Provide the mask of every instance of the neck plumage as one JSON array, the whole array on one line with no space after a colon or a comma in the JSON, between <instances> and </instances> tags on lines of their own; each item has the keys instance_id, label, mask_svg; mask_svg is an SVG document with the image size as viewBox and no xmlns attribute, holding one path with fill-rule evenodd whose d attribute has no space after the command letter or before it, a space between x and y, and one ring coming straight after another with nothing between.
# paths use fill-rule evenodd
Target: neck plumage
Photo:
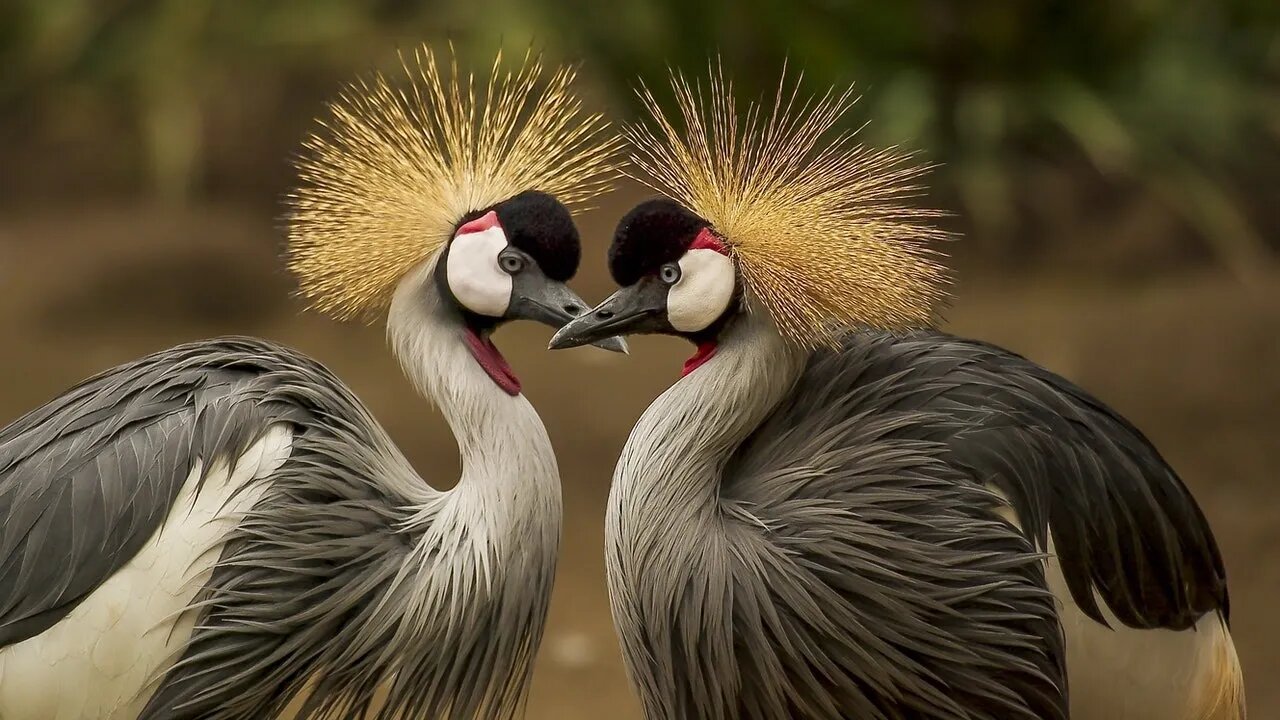
<instances>
[{"instance_id":1,"label":"neck plumage","mask_svg":"<svg viewBox=\"0 0 1280 720\"><path fill-rule=\"evenodd\" d=\"M455 488L447 493L423 492L421 481L414 479L415 492L439 513L441 501L458 513L474 514L469 520L488 524L497 537L531 529L531 518L554 518L557 538L560 501L558 470L551 444L542 421L523 394L509 395L493 382L470 353L464 340L465 328L460 313L445 303L433 282L434 262L427 262L403 282L392 303L388 319L388 335L395 354L416 388L439 408L459 445L462 474Z\"/></svg>"},{"instance_id":2,"label":"neck plumage","mask_svg":"<svg viewBox=\"0 0 1280 720\"><path fill-rule=\"evenodd\" d=\"M428 716L513 718L520 715L546 618L558 552L562 515L558 470L550 441L541 420L523 394L511 396L497 386L472 356L463 338L466 330L459 313L442 299L432 279L433 261L402 282L388 317L388 334L398 359L420 392L439 407L456 438L461 456L461 476L455 488L444 492L431 488L413 472L404 478L384 478L387 485L409 501L403 526L413 545L387 595L402 598L397 642L409 650L390 697L420 699L411 705ZM405 462L390 465L408 469Z\"/></svg>"},{"instance_id":3,"label":"neck plumage","mask_svg":"<svg viewBox=\"0 0 1280 720\"><path fill-rule=\"evenodd\" d=\"M731 592L725 570L734 540L729 532L735 523L722 501L722 475L730 458L792 388L804 365L806 354L785 342L763 313L745 313L722 332L715 355L673 385L647 409L632 432L617 467L606 513L606 563L612 611L629 673L649 718L685 716L692 706L681 701L693 691L711 704L698 706L709 717L730 717L735 688L700 686L704 668L682 664L690 652L706 654L718 668L730 667L734 659L710 646L696 652L680 640L705 635L705 623L720 623L731 616Z\"/></svg>"},{"instance_id":4,"label":"neck plumage","mask_svg":"<svg viewBox=\"0 0 1280 720\"><path fill-rule=\"evenodd\" d=\"M673 527L670 521L657 521L664 516L695 522L713 520L718 511L721 476L726 462L739 445L757 428L791 388L802 369L806 354L787 343L762 313L745 313L721 334L715 355L663 393L645 412L633 430L616 469L608 519L609 532L625 542L624 536L648 527Z\"/></svg>"}]
</instances>

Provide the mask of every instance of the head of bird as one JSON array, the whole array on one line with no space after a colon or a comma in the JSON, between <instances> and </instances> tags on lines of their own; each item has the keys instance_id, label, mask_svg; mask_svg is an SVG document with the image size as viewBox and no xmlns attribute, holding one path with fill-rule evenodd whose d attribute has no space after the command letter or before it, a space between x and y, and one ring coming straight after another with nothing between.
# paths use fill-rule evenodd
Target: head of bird
<instances>
[{"instance_id":1,"label":"head of bird","mask_svg":"<svg viewBox=\"0 0 1280 720\"><path fill-rule=\"evenodd\" d=\"M663 198L643 202L625 215L619 223L609 253L609 268L613 279L623 288L578 321L565 326L552 341L552 348L569 347L593 340L601 334L667 334L683 337L705 349L712 348L717 335L735 315L744 309L742 283L728 243L716 233L709 222L672 200ZM694 369L710 355L704 350L686 366L686 373Z\"/></svg>"},{"instance_id":2,"label":"head of bird","mask_svg":"<svg viewBox=\"0 0 1280 720\"><path fill-rule=\"evenodd\" d=\"M443 60L426 45L401 60L400 74L378 74L350 85L332 105L298 157L299 185L290 196L289 265L311 307L339 319L373 319L389 310L390 332L402 357L419 357L416 347L427 309L444 308L450 325L460 325L467 348L495 383L511 395L519 393L519 384L490 339L491 331L507 320L529 319L559 328L587 307L564 283L575 274L580 257L579 237L569 210L608 189L618 143L598 114L585 115L573 89L574 69L566 66L545 73L542 58L529 52L513 65L499 53L487 73L463 72L451 50ZM602 338L598 345L621 352L625 347L617 338Z\"/></svg>"},{"instance_id":3,"label":"head of bird","mask_svg":"<svg viewBox=\"0 0 1280 720\"><path fill-rule=\"evenodd\" d=\"M668 113L647 90L640 94L651 118L624 129L631 148L631 175L665 196L636 206L619 222L609 254L610 270L622 288L594 310L563 327L552 340L552 348L572 347L608 334L660 333L684 336L700 348L684 369L687 375L711 357L717 341L743 312L759 311L785 340L806 349L837 345L849 329L860 327L898 329L929 323L935 303L941 298L946 273L929 246L944 235L928 222L938 214L905 201L920 190L916 182L926 168L909 162L910 154L866 148L836 124L857 99L850 89L801 100L798 88L783 77L773 101L750 103L742 113L722 68L713 65L708 82L695 84L673 74L676 113Z\"/></svg>"},{"instance_id":4,"label":"head of bird","mask_svg":"<svg viewBox=\"0 0 1280 720\"><path fill-rule=\"evenodd\" d=\"M468 349L494 382L511 394L519 393L519 384L489 337L492 331L507 321L530 320L558 329L587 310L587 304L565 284L575 275L581 255L579 234L568 209L548 193L524 191L487 209L466 214L435 260L431 280L445 303L460 314ZM625 344L618 337L603 337L592 342L602 348L625 353Z\"/></svg>"}]
</instances>

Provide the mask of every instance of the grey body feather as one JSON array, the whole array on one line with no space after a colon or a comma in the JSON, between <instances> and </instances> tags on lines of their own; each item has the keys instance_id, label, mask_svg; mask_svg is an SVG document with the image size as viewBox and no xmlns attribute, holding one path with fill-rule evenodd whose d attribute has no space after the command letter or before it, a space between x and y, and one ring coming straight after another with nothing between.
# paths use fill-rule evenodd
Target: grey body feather
<instances>
[{"instance_id":1,"label":"grey body feather","mask_svg":"<svg viewBox=\"0 0 1280 720\"><path fill-rule=\"evenodd\" d=\"M1132 626L1182 628L1210 609L1226 608L1225 583L1213 538L1185 488L1133 426L1069 383L1008 352L929 331L903 336L867 332L852 335L841 349L806 356L787 347L763 321L747 316L724 333L717 356L655 401L636 427L618 466L607 518L609 580L614 613L630 674L650 718L1065 718L1068 712L1064 646L1040 553L1050 529L1073 595L1088 609L1095 589L1119 619ZM992 487L1009 497L1023 530L999 517L1004 500Z\"/></svg>"},{"instance_id":2,"label":"grey body feather","mask_svg":"<svg viewBox=\"0 0 1280 720\"><path fill-rule=\"evenodd\" d=\"M300 424L290 459L273 476L265 496L231 534L209 586L198 599L203 614L183 656L152 699L143 718L255 718L273 716L308 683L310 694L300 716L363 717L381 684L390 690L380 717L397 717L410 710L415 717L510 717L523 698L545 615L551 577L536 558L511 558L533 569L527 591L514 598L496 595L486 603L456 603L451 617L438 616L421 626L405 615L419 604L414 585L403 577L407 567L453 562L438 555L448 549L423 546L423 535L431 532L431 523L415 517L414 499L396 495L383 481L388 463L400 464L405 473L413 473L363 406L331 374L295 355L267 382L277 398L304 410L312 421Z\"/></svg>"},{"instance_id":3,"label":"grey body feather","mask_svg":"<svg viewBox=\"0 0 1280 720\"><path fill-rule=\"evenodd\" d=\"M1050 531L1072 598L1093 621L1108 624L1097 603L1099 596L1120 623L1132 628L1180 630L1191 628L1207 613L1217 611L1229 620L1229 600L1224 563L1209 524L1189 490L1152 444L1137 428L1103 403L1065 379L1013 353L991 345L934 332L922 332L902 339L872 334L854 340L846 352L827 361L831 365L865 363L886 372L908 370L902 382L925 411L940 414L946 421L929 428L931 438L946 443L948 463L976 480L995 484L1009 500L1027 534L1043 550Z\"/></svg>"},{"instance_id":4,"label":"grey body feather","mask_svg":"<svg viewBox=\"0 0 1280 720\"><path fill-rule=\"evenodd\" d=\"M230 339L174 348L94 376L0 430L0 647L23 641L51 627L135 554L164 521L196 458L238 457L270 422L298 422L306 416L303 410L272 394L264 363L284 361L272 348L246 340Z\"/></svg>"},{"instance_id":5,"label":"grey body feather","mask_svg":"<svg viewBox=\"0 0 1280 720\"><path fill-rule=\"evenodd\" d=\"M58 621L131 558L162 524L194 463L237 458L270 425L287 422L293 429L292 453L270 477L260 499L225 537L217 564L194 604L197 624L179 659L157 682L142 717L256 720L274 716L305 689L309 693L301 717L509 718L520 715L546 615L560 528L558 475L545 431L523 396L509 397L490 382L451 333L462 332L437 302L416 296L393 304L392 335L410 375L439 401L463 448L463 479L449 492L436 491L419 477L356 397L322 365L288 348L252 338L224 338L169 349L94 377L0 431L0 646L34 637Z\"/></svg>"}]
</instances>

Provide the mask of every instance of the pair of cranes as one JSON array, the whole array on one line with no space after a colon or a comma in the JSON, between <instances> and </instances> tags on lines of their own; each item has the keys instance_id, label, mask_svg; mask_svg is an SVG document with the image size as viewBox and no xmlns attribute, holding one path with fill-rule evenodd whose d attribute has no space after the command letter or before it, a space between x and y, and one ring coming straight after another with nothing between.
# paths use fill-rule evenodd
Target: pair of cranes
<instances>
[{"instance_id":1,"label":"pair of cranes","mask_svg":"<svg viewBox=\"0 0 1280 720\"><path fill-rule=\"evenodd\" d=\"M558 328L553 348L590 343L623 351L620 334L679 334L699 346L681 378L641 417L618 463L607 511L607 559L611 602L629 672L649 718L1244 718L1243 687L1229 632L1224 568L1205 519L1175 474L1134 427L1069 382L1003 350L925 329L944 273L926 249L936 232L901 200L918 172L893 153L869 151L829 132L853 100L848 93L802 102L793 90L740 116L731 89L717 73L705 89L676 80L677 116L646 95L653 122L626 130L638 169L665 198L639 205L618 224L608 263L622 290L591 311L565 285L580 264L580 241L567 208L604 191L617 145L571 93L572 71L545 73L536 59L477 84L423 51L410 66L407 89L378 77L343 94L303 163L290 224L291 266L315 307L341 319L386 313L390 345L416 387L440 408L459 442L463 475L454 489L440 492L412 469L353 393L316 361L265 340L230 338L183 345L104 372L0 431L0 718L270 718L301 695L303 717L514 717L520 714L544 623L561 530L558 470L545 430L490 336L499 323L528 318Z\"/></svg>"}]
</instances>

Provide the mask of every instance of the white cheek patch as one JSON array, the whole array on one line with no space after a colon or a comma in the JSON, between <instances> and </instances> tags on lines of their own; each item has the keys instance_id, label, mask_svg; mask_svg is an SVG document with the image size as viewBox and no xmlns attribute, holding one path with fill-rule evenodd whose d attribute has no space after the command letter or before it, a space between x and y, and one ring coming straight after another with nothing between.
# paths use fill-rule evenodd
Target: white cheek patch
<instances>
[{"instance_id":1,"label":"white cheek patch","mask_svg":"<svg viewBox=\"0 0 1280 720\"><path fill-rule=\"evenodd\" d=\"M458 235L451 243L447 258L446 277L450 289L457 300L470 311L489 317L502 317L507 310L512 290L513 278L501 269L498 262L498 255L508 244L502 228L495 226L482 231Z\"/></svg>"},{"instance_id":2,"label":"white cheek patch","mask_svg":"<svg viewBox=\"0 0 1280 720\"><path fill-rule=\"evenodd\" d=\"M721 316L728 307L734 292L736 272L732 260L716 250L700 248L687 251L679 262L681 277L668 293L668 319L672 327L681 332L695 332L705 329Z\"/></svg>"}]
</instances>

